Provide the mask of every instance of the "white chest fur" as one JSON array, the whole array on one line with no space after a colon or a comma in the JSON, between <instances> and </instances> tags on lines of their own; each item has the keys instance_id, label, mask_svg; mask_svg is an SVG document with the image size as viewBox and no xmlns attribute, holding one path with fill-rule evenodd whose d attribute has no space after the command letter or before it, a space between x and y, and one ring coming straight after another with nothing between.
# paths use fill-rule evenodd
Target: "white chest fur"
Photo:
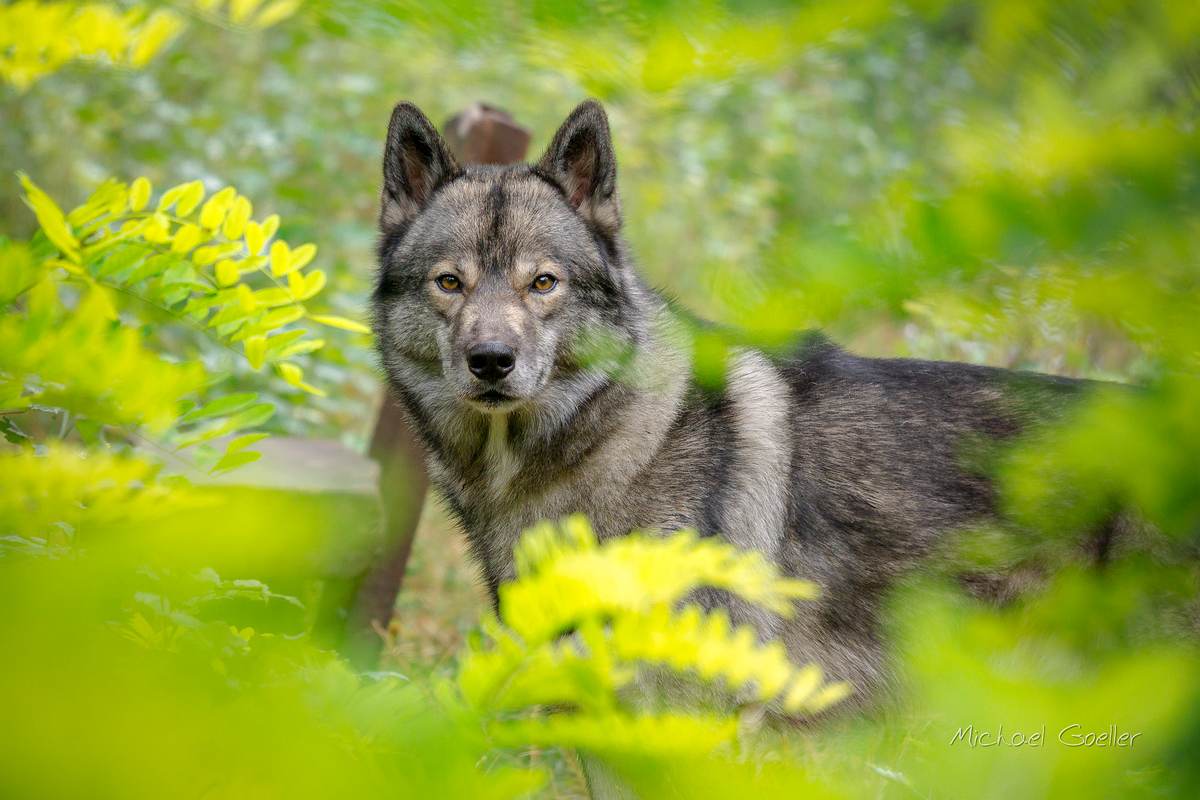
<instances>
[{"instance_id":1,"label":"white chest fur","mask_svg":"<svg viewBox=\"0 0 1200 800\"><path fill-rule=\"evenodd\" d=\"M493 496L498 499L502 497L510 490L512 482L519 468L519 462L510 445L508 433L509 415L497 413L490 415L484 456L487 464L488 483Z\"/></svg>"}]
</instances>

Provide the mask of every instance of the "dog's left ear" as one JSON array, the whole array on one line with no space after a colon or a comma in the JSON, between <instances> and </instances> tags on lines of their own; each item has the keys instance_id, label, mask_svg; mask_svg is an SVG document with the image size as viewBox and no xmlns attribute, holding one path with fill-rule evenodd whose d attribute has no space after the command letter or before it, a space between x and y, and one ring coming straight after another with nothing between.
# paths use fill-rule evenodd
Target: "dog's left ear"
<instances>
[{"instance_id":1,"label":"dog's left ear","mask_svg":"<svg viewBox=\"0 0 1200 800\"><path fill-rule=\"evenodd\" d=\"M621 224L618 198L616 188L616 162L606 115L601 105L595 100L588 100L579 105L562 124L538 166L562 187L570 204L580 213L583 218L602 232L611 235L616 233Z\"/></svg>"}]
</instances>

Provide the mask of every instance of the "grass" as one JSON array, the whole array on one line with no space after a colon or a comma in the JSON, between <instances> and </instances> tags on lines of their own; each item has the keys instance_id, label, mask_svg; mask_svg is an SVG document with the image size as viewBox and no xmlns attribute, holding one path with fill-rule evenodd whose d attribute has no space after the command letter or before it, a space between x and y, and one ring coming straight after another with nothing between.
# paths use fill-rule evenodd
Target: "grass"
<instances>
[{"instance_id":1,"label":"grass","mask_svg":"<svg viewBox=\"0 0 1200 800\"><path fill-rule=\"evenodd\" d=\"M415 677L450 673L467 634L475 627L490 605L483 583L468 553L465 538L448 517L441 503L431 493L426 499L417 531L403 587L392 619L387 629L380 668ZM550 780L536 796L548 800L586 800L588 796L585 780L577 758L572 754L556 750L532 749L508 756L499 756L497 760L512 760L523 766L540 766L546 768Z\"/></svg>"}]
</instances>

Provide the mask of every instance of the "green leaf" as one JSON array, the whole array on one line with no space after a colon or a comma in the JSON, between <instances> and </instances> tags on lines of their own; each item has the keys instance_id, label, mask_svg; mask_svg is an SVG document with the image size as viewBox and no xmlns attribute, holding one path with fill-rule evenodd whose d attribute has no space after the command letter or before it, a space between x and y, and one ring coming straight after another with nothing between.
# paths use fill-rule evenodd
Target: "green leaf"
<instances>
[{"instance_id":1,"label":"green leaf","mask_svg":"<svg viewBox=\"0 0 1200 800\"><path fill-rule=\"evenodd\" d=\"M262 235L268 240L274 236L279 228L280 222L280 218L278 214L273 214L264 219L261 225Z\"/></svg>"},{"instance_id":2,"label":"green leaf","mask_svg":"<svg viewBox=\"0 0 1200 800\"><path fill-rule=\"evenodd\" d=\"M290 255L290 270L296 270L301 269L309 264L313 259L317 252L317 248L315 244L307 243L296 248Z\"/></svg>"},{"instance_id":3,"label":"green leaf","mask_svg":"<svg viewBox=\"0 0 1200 800\"><path fill-rule=\"evenodd\" d=\"M269 434L265 433L252 433L240 436L230 441L226 449L226 453L231 453L236 452L245 448L264 439L269 438Z\"/></svg>"},{"instance_id":4,"label":"green leaf","mask_svg":"<svg viewBox=\"0 0 1200 800\"><path fill-rule=\"evenodd\" d=\"M181 226L177 231L172 239L171 248L173 252L181 254L186 254L200 243L206 240L206 236L199 226L188 223Z\"/></svg>"},{"instance_id":5,"label":"green leaf","mask_svg":"<svg viewBox=\"0 0 1200 800\"><path fill-rule=\"evenodd\" d=\"M156 277L166 271L170 266L179 260L170 254L160 254L150 258L133 270L125 280L124 283L132 285L152 277Z\"/></svg>"},{"instance_id":6,"label":"green leaf","mask_svg":"<svg viewBox=\"0 0 1200 800\"><path fill-rule=\"evenodd\" d=\"M220 227L224 221L226 214L236 195L234 187L225 187L213 195L203 205L199 218L200 225L209 230L215 230Z\"/></svg>"},{"instance_id":7,"label":"green leaf","mask_svg":"<svg viewBox=\"0 0 1200 800\"><path fill-rule=\"evenodd\" d=\"M254 309L247 310L239 303L234 302L224 306L221 310L208 321L208 327L216 327L235 322L242 321L256 313Z\"/></svg>"},{"instance_id":8,"label":"green leaf","mask_svg":"<svg viewBox=\"0 0 1200 800\"><path fill-rule=\"evenodd\" d=\"M236 261L240 274L247 274L258 270L267 264L268 260L266 256L254 255Z\"/></svg>"},{"instance_id":9,"label":"green leaf","mask_svg":"<svg viewBox=\"0 0 1200 800\"><path fill-rule=\"evenodd\" d=\"M292 291L297 300L307 300L319 293L324 287L327 281L326 274L321 270L314 270L305 277L302 285Z\"/></svg>"},{"instance_id":10,"label":"green leaf","mask_svg":"<svg viewBox=\"0 0 1200 800\"><path fill-rule=\"evenodd\" d=\"M272 417L275 411L274 406L268 403L261 403L242 410L225 420L215 425L180 439L177 446L182 449L246 428L263 424Z\"/></svg>"},{"instance_id":11,"label":"green leaf","mask_svg":"<svg viewBox=\"0 0 1200 800\"><path fill-rule=\"evenodd\" d=\"M17 173L26 193L25 201L34 213L46 237L65 255L76 264L80 261L79 244L66 221L62 211L52 199L23 173Z\"/></svg>"},{"instance_id":12,"label":"green leaf","mask_svg":"<svg viewBox=\"0 0 1200 800\"><path fill-rule=\"evenodd\" d=\"M202 296L193 296L189 301L183 312L196 319L203 319L214 305L220 304L220 297L216 294Z\"/></svg>"},{"instance_id":13,"label":"green leaf","mask_svg":"<svg viewBox=\"0 0 1200 800\"><path fill-rule=\"evenodd\" d=\"M287 274L295 269L292 265L292 257L289 247L285 241L278 240L272 243L269 254L270 256L271 272L273 276L280 277Z\"/></svg>"},{"instance_id":14,"label":"green leaf","mask_svg":"<svg viewBox=\"0 0 1200 800\"><path fill-rule=\"evenodd\" d=\"M184 185L182 193L181 191L176 209L179 216L185 217L192 213L204 198L205 192L203 182L196 180Z\"/></svg>"},{"instance_id":15,"label":"green leaf","mask_svg":"<svg viewBox=\"0 0 1200 800\"><path fill-rule=\"evenodd\" d=\"M326 392L304 381L304 372L299 366L288 362L281 362L276 365L278 373L287 383L308 393L321 397L326 396Z\"/></svg>"},{"instance_id":16,"label":"green leaf","mask_svg":"<svg viewBox=\"0 0 1200 800\"><path fill-rule=\"evenodd\" d=\"M293 305L274 309L265 315L261 323L264 329L271 330L282 327L303 317L305 311L303 307L298 305Z\"/></svg>"},{"instance_id":17,"label":"green leaf","mask_svg":"<svg viewBox=\"0 0 1200 800\"><path fill-rule=\"evenodd\" d=\"M269 329L261 324L263 312L257 311L249 318L234 332L229 334L229 338L231 342L241 342L253 336L261 335L265 335L269 333Z\"/></svg>"},{"instance_id":18,"label":"green leaf","mask_svg":"<svg viewBox=\"0 0 1200 800\"><path fill-rule=\"evenodd\" d=\"M246 339L243 345L246 357L253 368L257 370L261 368L265 361L267 346L267 340L265 336L261 335L255 335Z\"/></svg>"},{"instance_id":19,"label":"green leaf","mask_svg":"<svg viewBox=\"0 0 1200 800\"><path fill-rule=\"evenodd\" d=\"M338 316L326 315L308 315L308 319L327 326L362 334L370 334L370 330L367 326L352 320Z\"/></svg>"},{"instance_id":20,"label":"green leaf","mask_svg":"<svg viewBox=\"0 0 1200 800\"><path fill-rule=\"evenodd\" d=\"M262 226L256 221L251 220L245 223L244 233L244 237L248 254L253 257L259 255L266 241L266 237L262 230Z\"/></svg>"},{"instance_id":21,"label":"green leaf","mask_svg":"<svg viewBox=\"0 0 1200 800\"><path fill-rule=\"evenodd\" d=\"M148 252L145 247L131 244L117 245L97 266L94 271L96 277L104 278L112 276L116 281L121 282L120 274L133 268L136 263L147 256Z\"/></svg>"},{"instance_id":22,"label":"green leaf","mask_svg":"<svg viewBox=\"0 0 1200 800\"><path fill-rule=\"evenodd\" d=\"M189 411L180 418L179 424L187 424L232 413L252 404L258 399L258 395L254 393L238 393L221 397L199 408Z\"/></svg>"},{"instance_id":23,"label":"green leaf","mask_svg":"<svg viewBox=\"0 0 1200 800\"><path fill-rule=\"evenodd\" d=\"M267 307L272 307L291 304L293 302L293 298L287 290L280 288L269 288L256 291L253 293L254 299L258 304Z\"/></svg>"},{"instance_id":24,"label":"green leaf","mask_svg":"<svg viewBox=\"0 0 1200 800\"><path fill-rule=\"evenodd\" d=\"M235 198L223 224L222 231L226 239L237 240L242 236L252 211L252 205L248 199L240 195Z\"/></svg>"},{"instance_id":25,"label":"green leaf","mask_svg":"<svg viewBox=\"0 0 1200 800\"><path fill-rule=\"evenodd\" d=\"M177 202L191 184L185 183L167 189L160 198L157 208L159 212L165 211Z\"/></svg>"},{"instance_id":26,"label":"green leaf","mask_svg":"<svg viewBox=\"0 0 1200 800\"><path fill-rule=\"evenodd\" d=\"M267 341L267 354L273 356L277 355L289 346L308 333L305 329L295 329L270 337Z\"/></svg>"},{"instance_id":27,"label":"green leaf","mask_svg":"<svg viewBox=\"0 0 1200 800\"><path fill-rule=\"evenodd\" d=\"M221 474L247 464L252 463L260 459L262 454L256 451L244 451L226 452L209 472L214 475Z\"/></svg>"},{"instance_id":28,"label":"green leaf","mask_svg":"<svg viewBox=\"0 0 1200 800\"><path fill-rule=\"evenodd\" d=\"M288 358L298 355L310 353L323 348L326 342L322 339L305 339L285 348L278 353L278 358Z\"/></svg>"},{"instance_id":29,"label":"green leaf","mask_svg":"<svg viewBox=\"0 0 1200 800\"><path fill-rule=\"evenodd\" d=\"M19 445L32 444L30 437L26 434L7 416L0 416L0 433L9 443Z\"/></svg>"},{"instance_id":30,"label":"green leaf","mask_svg":"<svg viewBox=\"0 0 1200 800\"><path fill-rule=\"evenodd\" d=\"M245 284L241 284L234 287L234 294L239 304L245 311L250 312L255 311L260 304L254 292Z\"/></svg>"},{"instance_id":31,"label":"green leaf","mask_svg":"<svg viewBox=\"0 0 1200 800\"><path fill-rule=\"evenodd\" d=\"M163 273L161 280L164 285L187 284L197 284L204 285L200 280L198 274L194 268L189 262L183 261L178 261Z\"/></svg>"},{"instance_id":32,"label":"green leaf","mask_svg":"<svg viewBox=\"0 0 1200 800\"><path fill-rule=\"evenodd\" d=\"M191 295L192 288L187 286L176 285L164 285L158 286L149 293L150 299L154 300L169 308L173 308L182 303Z\"/></svg>"},{"instance_id":33,"label":"green leaf","mask_svg":"<svg viewBox=\"0 0 1200 800\"><path fill-rule=\"evenodd\" d=\"M92 194L87 201L67 214L66 219L69 225L78 230L83 226L105 217L119 213L124 210L125 200L125 186L114 178L107 178ZM81 231L77 237L82 240L83 236Z\"/></svg>"},{"instance_id":34,"label":"green leaf","mask_svg":"<svg viewBox=\"0 0 1200 800\"><path fill-rule=\"evenodd\" d=\"M202 267L210 265L217 261L221 256L221 247L213 245L206 245L197 248L192 254L191 258L195 264Z\"/></svg>"},{"instance_id":35,"label":"green leaf","mask_svg":"<svg viewBox=\"0 0 1200 800\"><path fill-rule=\"evenodd\" d=\"M215 274L219 285L223 286L230 286L238 282L240 275L237 265L233 260L225 259L218 262L215 268Z\"/></svg>"},{"instance_id":36,"label":"green leaf","mask_svg":"<svg viewBox=\"0 0 1200 800\"><path fill-rule=\"evenodd\" d=\"M149 180L144 177L138 177L131 183L129 194L129 202L131 210L136 212L142 210L147 204L152 192L152 186Z\"/></svg>"}]
</instances>

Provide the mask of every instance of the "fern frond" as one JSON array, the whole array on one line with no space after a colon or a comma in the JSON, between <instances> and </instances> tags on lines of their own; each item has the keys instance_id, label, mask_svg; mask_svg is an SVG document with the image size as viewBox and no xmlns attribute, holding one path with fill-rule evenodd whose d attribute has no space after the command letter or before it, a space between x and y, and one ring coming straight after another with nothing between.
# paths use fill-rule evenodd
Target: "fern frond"
<instances>
[{"instance_id":1,"label":"fern frond","mask_svg":"<svg viewBox=\"0 0 1200 800\"><path fill-rule=\"evenodd\" d=\"M313 312L310 305L327 283L324 271L306 269L318 253L313 243L293 247L276 236L281 221L276 214L255 222L252 202L228 185L207 198L204 184L199 179L166 189L153 206L151 182L143 176L127 183L109 177L82 203L67 213L27 175L18 176L45 241L28 248L2 248L0 262L0 301L9 306L19 299L28 312L0 327L0 408L22 409L34 401L80 413L94 423L131 429L144 428L177 451L262 425L274 414L275 406L245 392L213 399L200 360L183 367L147 348L135 322L166 317L200 331L219 346L242 355L254 371L270 368L284 383L300 391L323 397L324 391L308 382L296 359L321 349L326 341L295 325L304 320L361 334L367 330L355 321ZM232 442L218 461L200 455L217 472L254 461L258 454L245 449L251 442L243 438ZM59 284L81 285L85 299L70 309L59 305L56 294ZM134 307L117 310L116 299L132 299Z\"/></svg>"},{"instance_id":2,"label":"fern frond","mask_svg":"<svg viewBox=\"0 0 1200 800\"><path fill-rule=\"evenodd\" d=\"M635 676L631 669L615 664L598 624L589 624L577 637L528 648L515 636L501 628L493 621L490 626L493 647L487 650L469 649L461 662L458 677L459 690L469 706L477 710L491 713L527 709L537 706L566 705L591 711L611 710L615 703L616 691Z\"/></svg>"},{"instance_id":3,"label":"fern frond","mask_svg":"<svg viewBox=\"0 0 1200 800\"><path fill-rule=\"evenodd\" d=\"M530 530L515 551L519 581L500 587L502 620L531 645L544 641L568 630L582 620L678 603L696 588L707 586L725 590L780 615L790 615L794 600L813 598L817 590L811 582L784 577L757 551L742 551L717 538L700 538L693 532L682 532L663 537L637 532L600 545L585 518L572 516L559 527L544 523Z\"/></svg>"},{"instance_id":4,"label":"fern frond","mask_svg":"<svg viewBox=\"0 0 1200 800\"><path fill-rule=\"evenodd\" d=\"M731 629L728 617L722 610L707 613L692 604L677 612L662 604L644 615L618 617L613 623L611 640L614 653L622 660L666 665L678 672L695 674L705 681L723 681L730 690L752 689L756 698L764 703L779 700L788 713L816 712L844 696L842 689L832 689L840 684L824 685L821 670L813 664L799 670L791 663L782 644L776 640L760 645L754 630L745 626Z\"/></svg>"},{"instance_id":5,"label":"fern frond","mask_svg":"<svg viewBox=\"0 0 1200 800\"><path fill-rule=\"evenodd\" d=\"M665 724L662 718L640 716L627 708L625 692L644 667L666 668L679 675L700 680L736 695L774 703L793 714L814 713L846 696L848 685L826 683L818 666L795 667L780 642L761 642L752 627L733 627L723 609L709 613L694 605L679 606L700 586L718 586L784 615L798 598L813 596L812 584L782 577L760 554L743 552L719 540L700 539L690 532L656 537L640 534L599 543L585 519L574 516L559 526L543 524L528 532L517 548L518 580L501 587L501 615L484 621L482 638L468 647L458 673L458 691L468 707L483 718L503 719L502 736L527 745L541 740L573 743L589 749L614 745L615 725L631 727L630 736L647 735L635 727ZM513 713L557 708L552 720L514 722ZM687 716L678 717L705 728L713 720Z\"/></svg>"}]
</instances>

